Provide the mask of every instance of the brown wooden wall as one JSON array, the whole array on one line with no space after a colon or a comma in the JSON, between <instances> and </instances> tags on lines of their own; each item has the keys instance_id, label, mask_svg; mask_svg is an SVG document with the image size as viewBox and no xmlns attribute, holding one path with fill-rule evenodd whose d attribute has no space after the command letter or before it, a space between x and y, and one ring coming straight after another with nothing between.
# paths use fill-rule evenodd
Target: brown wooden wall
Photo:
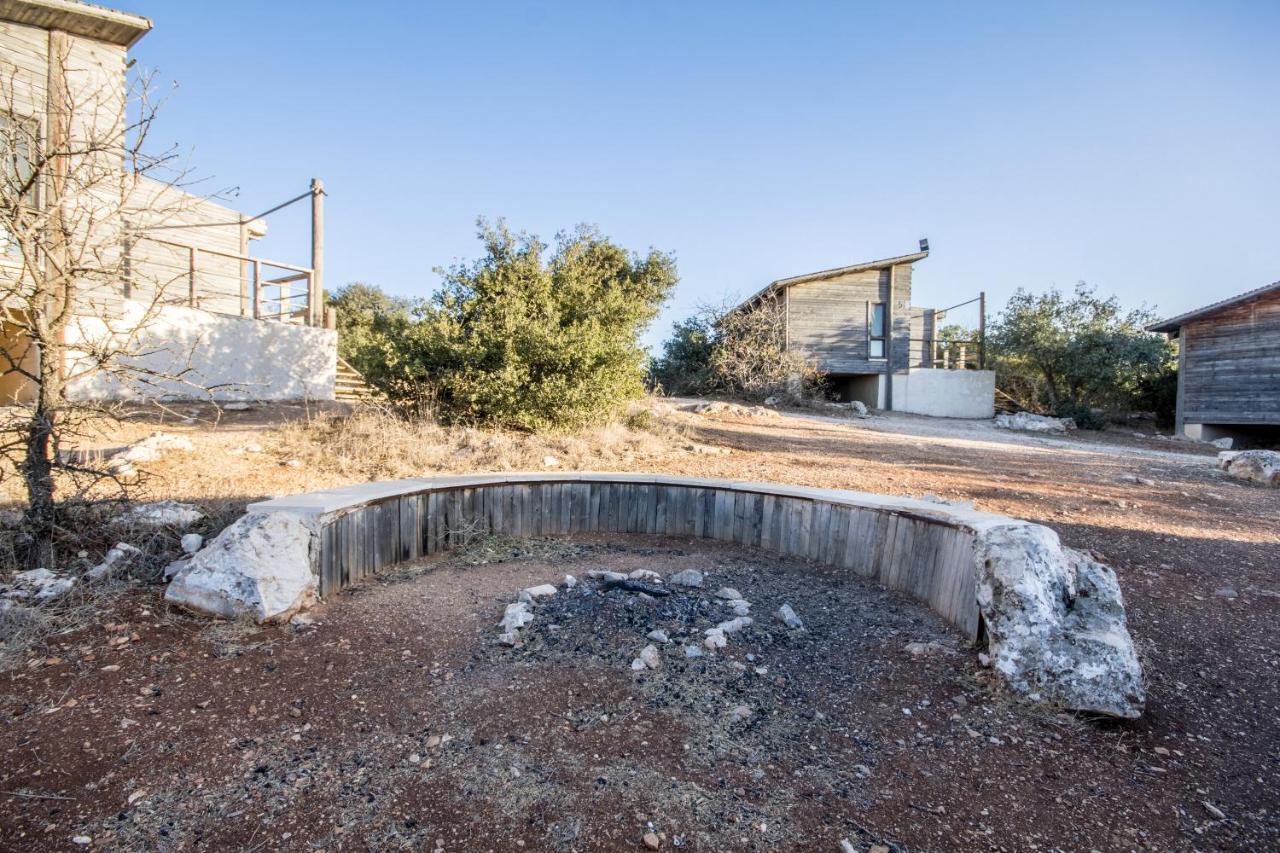
<instances>
[{"instance_id":1,"label":"brown wooden wall","mask_svg":"<svg viewBox=\"0 0 1280 853\"><path fill-rule=\"evenodd\" d=\"M957 525L901 511L849 506L823 500L722 488L623 482L532 482L440 489L389 498L347 511L322 523L319 567L321 596L331 594L383 568L462 545L470 536L492 533L518 537L596 533L630 533L701 537L739 544L835 566L919 598L974 640L978 632L973 533Z\"/></svg>"},{"instance_id":2,"label":"brown wooden wall","mask_svg":"<svg viewBox=\"0 0 1280 853\"><path fill-rule=\"evenodd\" d=\"M793 285L787 288L788 346L815 359L826 373L886 373L887 362L868 358L868 325L872 303L889 303L890 269L857 272L822 280ZM911 264L896 266L891 317L892 350L894 370L904 370L909 366L908 342L911 336Z\"/></svg>"},{"instance_id":3,"label":"brown wooden wall","mask_svg":"<svg viewBox=\"0 0 1280 853\"><path fill-rule=\"evenodd\" d=\"M1210 316L1187 323L1180 331L1181 346L1186 348L1182 363L1180 414L1183 423L1280 425L1280 292L1265 295L1247 303L1226 308Z\"/></svg>"}]
</instances>

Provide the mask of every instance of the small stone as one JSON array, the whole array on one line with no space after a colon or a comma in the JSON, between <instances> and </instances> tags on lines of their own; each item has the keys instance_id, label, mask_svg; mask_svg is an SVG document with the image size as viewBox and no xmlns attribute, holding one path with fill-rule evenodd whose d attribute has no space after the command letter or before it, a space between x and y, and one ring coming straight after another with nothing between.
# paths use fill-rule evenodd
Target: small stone
<instances>
[{"instance_id":1,"label":"small stone","mask_svg":"<svg viewBox=\"0 0 1280 853\"><path fill-rule=\"evenodd\" d=\"M857 848L846 838L840 840L841 853L858 853Z\"/></svg>"},{"instance_id":2,"label":"small stone","mask_svg":"<svg viewBox=\"0 0 1280 853\"><path fill-rule=\"evenodd\" d=\"M443 738L437 735L433 735L428 737L426 742L426 746L429 750L440 746L443 742Z\"/></svg>"},{"instance_id":3,"label":"small stone","mask_svg":"<svg viewBox=\"0 0 1280 853\"><path fill-rule=\"evenodd\" d=\"M627 577L633 580L650 581L660 583L663 581L662 576L656 571L645 569L637 569L629 573Z\"/></svg>"},{"instance_id":4,"label":"small stone","mask_svg":"<svg viewBox=\"0 0 1280 853\"><path fill-rule=\"evenodd\" d=\"M905 650L914 657L933 657L953 654L953 651L945 646L935 641L930 641L926 642L912 642L905 645Z\"/></svg>"},{"instance_id":5,"label":"small stone","mask_svg":"<svg viewBox=\"0 0 1280 853\"><path fill-rule=\"evenodd\" d=\"M746 616L750 614L751 603L745 600L739 599L737 600L727 601L726 604L731 607L736 616Z\"/></svg>"},{"instance_id":6,"label":"small stone","mask_svg":"<svg viewBox=\"0 0 1280 853\"><path fill-rule=\"evenodd\" d=\"M718 598L731 601L744 599L743 598L742 594L735 589L728 587L723 587L716 591L715 596Z\"/></svg>"},{"instance_id":7,"label":"small stone","mask_svg":"<svg viewBox=\"0 0 1280 853\"><path fill-rule=\"evenodd\" d=\"M513 631L508 631L501 634L498 638L499 643L506 646L514 647L520 644L519 635Z\"/></svg>"},{"instance_id":8,"label":"small stone","mask_svg":"<svg viewBox=\"0 0 1280 853\"><path fill-rule=\"evenodd\" d=\"M892 853L891 848L885 845L876 844L869 847L868 853Z\"/></svg>"},{"instance_id":9,"label":"small stone","mask_svg":"<svg viewBox=\"0 0 1280 853\"><path fill-rule=\"evenodd\" d=\"M408 759L410 763L415 764L419 764L421 761L421 757L419 753L414 753L409 755Z\"/></svg>"},{"instance_id":10,"label":"small stone","mask_svg":"<svg viewBox=\"0 0 1280 853\"><path fill-rule=\"evenodd\" d=\"M1230 599L1234 599L1238 597L1238 592L1231 586L1226 586L1215 590L1214 594L1219 597Z\"/></svg>"},{"instance_id":11,"label":"small stone","mask_svg":"<svg viewBox=\"0 0 1280 853\"><path fill-rule=\"evenodd\" d=\"M645 663L641 658L637 658L632 661L630 666L633 671L642 671L646 669Z\"/></svg>"},{"instance_id":12,"label":"small stone","mask_svg":"<svg viewBox=\"0 0 1280 853\"><path fill-rule=\"evenodd\" d=\"M557 457L550 455L545 455L542 461L543 466L549 468L559 467L561 463Z\"/></svg>"},{"instance_id":13,"label":"small stone","mask_svg":"<svg viewBox=\"0 0 1280 853\"><path fill-rule=\"evenodd\" d=\"M183 551L188 555L192 555L199 551L203 544L203 535L196 533L188 533L181 537L180 544Z\"/></svg>"},{"instance_id":14,"label":"small stone","mask_svg":"<svg viewBox=\"0 0 1280 853\"><path fill-rule=\"evenodd\" d=\"M666 644L670 642L668 635L662 630L655 629L646 634L646 638L658 643Z\"/></svg>"},{"instance_id":15,"label":"small stone","mask_svg":"<svg viewBox=\"0 0 1280 853\"><path fill-rule=\"evenodd\" d=\"M723 631L718 628L706 629L703 644L706 648L713 650L727 646L727 639Z\"/></svg>"},{"instance_id":16,"label":"small stone","mask_svg":"<svg viewBox=\"0 0 1280 853\"><path fill-rule=\"evenodd\" d=\"M73 844L80 846L87 846L93 843L91 836L85 835L76 835L71 840Z\"/></svg>"},{"instance_id":17,"label":"small stone","mask_svg":"<svg viewBox=\"0 0 1280 853\"><path fill-rule=\"evenodd\" d=\"M1214 818L1218 820L1225 820L1226 816L1225 813L1213 804L1207 801L1203 801L1203 804L1207 812Z\"/></svg>"},{"instance_id":18,"label":"small stone","mask_svg":"<svg viewBox=\"0 0 1280 853\"><path fill-rule=\"evenodd\" d=\"M647 645L640 652L639 658L647 668L656 670L661 667L661 657L655 645Z\"/></svg>"},{"instance_id":19,"label":"small stone","mask_svg":"<svg viewBox=\"0 0 1280 853\"><path fill-rule=\"evenodd\" d=\"M504 616L498 625L507 631L516 631L533 620L533 615L526 602L521 601L506 605Z\"/></svg>"},{"instance_id":20,"label":"small stone","mask_svg":"<svg viewBox=\"0 0 1280 853\"><path fill-rule=\"evenodd\" d=\"M726 635L732 634L751 626L754 621L751 617L742 616L719 623L716 627L721 632Z\"/></svg>"},{"instance_id":21,"label":"small stone","mask_svg":"<svg viewBox=\"0 0 1280 853\"><path fill-rule=\"evenodd\" d=\"M570 574L566 574L563 582L566 589L572 590L578 583L576 577Z\"/></svg>"},{"instance_id":22,"label":"small stone","mask_svg":"<svg viewBox=\"0 0 1280 853\"><path fill-rule=\"evenodd\" d=\"M702 648L694 645L687 645L683 647L685 657L689 659L700 658L704 655Z\"/></svg>"},{"instance_id":23,"label":"small stone","mask_svg":"<svg viewBox=\"0 0 1280 853\"><path fill-rule=\"evenodd\" d=\"M523 589L520 593L521 597L527 596L531 599L535 599L554 596L558 590L554 585L548 584L543 584Z\"/></svg>"},{"instance_id":24,"label":"small stone","mask_svg":"<svg viewBox=\"0 0 1280 853\"><path fill-rule=\"evenodd\" d=\"M656 850L660 848L661 844L660 840L656 834L652 832L644 833L643 842L646 848Z\"/></svg>"},{"instance_id":25,"label":"small stone","mask_svg":"<svg viewBox=\"0 0 1280 853\"><path fill-rule=\"evenodd\" d=\"M777 612L778 617L787 627L799 630L804 628L804 623L794 610L789 603L784 603Z\"/></svg>"},{"instance_id":26,"label":"small stone","mask_svg":"<svg viewBox=\"0 0 1280 853\"><path fill-rule=\"evenodd\" d=\"M619 581L628 579L626 574L607 570L593 570L587 570L587 577L594 579L610 581Z\"/></svg>"},{"instance_id":27,"label":"small stone","mask_svg":"<svg viewBox=\"0 0 1280 853\"><path fill-rule=\"evenodd\" d=\"M673 585L691 588L699 588L703 587L704 577L702 573L693 569L686 569L671 575L668 581Z\"/></svg>"},{"instance_id":28,"label":"small stone","mask_svg":"<svg viewBox=\"0 0 1280 853\"><path fill-rule=\"evenodd\" d=\"M730 712L731 722L736 723L748 719L752 716L753 712L749 706L740 704L734 707Z\"/></svg>"}]
</instances>

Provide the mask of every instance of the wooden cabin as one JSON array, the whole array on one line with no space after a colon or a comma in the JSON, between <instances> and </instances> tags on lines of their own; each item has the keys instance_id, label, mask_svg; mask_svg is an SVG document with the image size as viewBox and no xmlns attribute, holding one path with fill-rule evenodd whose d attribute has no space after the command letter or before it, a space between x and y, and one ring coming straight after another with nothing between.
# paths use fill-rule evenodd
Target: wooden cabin
<instances>
[{"instance_id":1,"label":"wooden cabin","mask_svg":"<svg viewBox=\"0 0 1280 853\"><path fill-rule=\"evenodd\" d=\"M1245 444L1273 444L1280 440L1280 281L1149 326L1150 331L1166 333L1179 341L1179 359L1176 425L1177 432L1203 441L1232 436Z\"/></svg>"},{"instance_id":2,"label":"wooden cabin","mask_svg":"<svg viewBox=\"0 0 1280 853\"><path fill-rule=\"evenodd\" d=\"M250 255L250 242L265 236L265 221L134 170L125 155L128 121L128 51L153 28L146 17L73 0L0 0L0 156L0 184L8 210L30 210L69 223L66 253L83 259L69 265L89 270L76 284L72 320L63 339L69 346L60 366L69 396L89 399L147 396L241 399L332 399L336 372L336 335L323 307L323 187L317 182L290 203L312 201L313 233L310 262L285 263ZM17 215L0 225L0 404L29 403L33 387L28 378L41 357L30 341L31 315L21 295L32 280L35 251L23 252L13 230ZM183 379L128 388L86 355L137 338L130 367L152 376L182 375ZM9 205L37 162L51 163L17 205ZM26 234L46 233L32 226Z\"/></svg>"},{"instance_id":3,"label":"wooden cabin","mask_svg":"<svg viewBox=\"0 0 1280 853\"><path fill-rule=\"evenodd\" d=\"M941 349L935 337L945 312L911 305L913 266L930 255L925 240L918 252L775 280L733 310L751 310L772 299L782 308L785 349L802 354L824 373L831 392L842 401L858 400L869 407L949 417L982 418L994 416L994 373L982 369L981 340Z\"/></svg>"}]
</instances>

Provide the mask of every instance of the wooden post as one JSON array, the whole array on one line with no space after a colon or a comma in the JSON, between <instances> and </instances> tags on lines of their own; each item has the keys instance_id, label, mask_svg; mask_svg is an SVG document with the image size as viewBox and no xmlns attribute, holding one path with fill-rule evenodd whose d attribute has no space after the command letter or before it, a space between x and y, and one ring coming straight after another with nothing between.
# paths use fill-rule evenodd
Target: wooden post
<instances>
[{"instance_id":1,"label":"wooden post","mask_svg":"<svg viewBox=\"0 0 1280 853\"><path fill-rule=\"evenodd\" d=\"M307 325L317 326L322 324L323 312L324 227L324 190L322 180L313 177L311 184L312 198L312 219L311 264L312 272L309 283L307 306Z\"/></svg>"},{"instance_id":2,"label":"wooden post","mask_svg":"<svg viewBox=\"0 0 1280 853\"><path fill-rule=\"evenodd\" d=\"M256 320L261 318L261 292L262 288L261 279L261 261L256 258L252 260L253 292L253 316Z\"/></svg>"},{"instance_id":3,"label":"wooden post","mask_svg":"<svg viewBox=\"0 0 1280 853\"><path fill-rule=\"evenodd\" d=\"M892 387L893 365L894 297L895 299L896 266L891 266L889 270L888 299L886 306L885 331L885 393L886 409L892 411L894 407Z\"/></svg>"},{"instance_id":4,"label":"wooden post","mask_svg":"<svg viewBox=\"0 0 1280 853\"><path fill-rule=\"evenodd\" d=\"M239 262L240 306L241 317L247 314L248 293L248 285L246 263L246 259L248 252L249 232L248 219L241 214L239 228L239 254L242 258Z\"/></svg>"},{"instance_id":5,"label":"wooden post","mask_svg":"<svg viewBox=\"0 0 1280 853\"><path fill-rule=\"evenodd\" d=\"M978 343L979 351L979 369L985 369L985 351L986 307L985 290L979 294L979 339Z\"/></svg>"},{"instance_id":6,"label":"wooden post","mask_svg":"<svg viewBox=\"0 0 1280 853\"><path fill-rule=\"evenodd\" d=\"M199 251L197 247L191 246L189 249L189 267L188 271L189 283L189 294L188 298L189 306L193 308L198 308L197 291L197 256Z\"/></svg>"}]
</instances>

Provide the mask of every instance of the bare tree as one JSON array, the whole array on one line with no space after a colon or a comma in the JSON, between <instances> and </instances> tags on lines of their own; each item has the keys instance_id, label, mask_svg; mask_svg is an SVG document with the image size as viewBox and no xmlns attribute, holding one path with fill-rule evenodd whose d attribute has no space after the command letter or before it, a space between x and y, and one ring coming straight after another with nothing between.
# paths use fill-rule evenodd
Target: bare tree
<instances>
[{"instance_id":1,"label":"bare tree","mask_svg":"<svg viewBox=\"0 0 1280 853\"><path fill-rule=\"evenodd\" d=\"M186 176L177 166L174 148L152 157L145 153L158 108L149 76L127 83L117 55L95 61L91 51L74 51L71 40L50 39L49 76L34 81L24 70L0 57L0 301L3 308L3 332L0 336L0 387L12 401L0 425L0 451L8 464L4 473L20 476L29 501L25 516L28 566L53 566L58 513L56 487L64 474L78 491L115 479L114 473L61 450L109 407L91 398L111 395L81 393L86 384L153 387L185 380L190 367L148 358L145 331L165 302L177 302L182 275L153 266L139 270L131 250L149 227L180 217L198 199L177 189Z\"/></svg>"},{"instance_id":2,"label":"bare tree","mask_svg":"<svg viewBox=\"0 0 1280 853\"><path fill-rule=\"evenodd\" d=\"M786 347L785 333L786 325L785 308L776 296L766 296L750 304L729 309L703 308L715 333L710 359L710 375L713 386L751 398L762 398L777 394L797 399L810 396L822 377L814 361Z\"/></svg>"}]
</instances>

